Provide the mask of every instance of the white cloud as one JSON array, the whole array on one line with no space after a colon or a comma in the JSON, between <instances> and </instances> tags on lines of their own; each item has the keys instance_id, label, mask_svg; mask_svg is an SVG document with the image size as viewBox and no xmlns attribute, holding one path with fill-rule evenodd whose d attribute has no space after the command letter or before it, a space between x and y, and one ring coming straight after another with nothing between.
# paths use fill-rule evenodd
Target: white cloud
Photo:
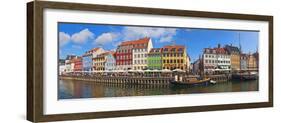
<instances>
[{"instance_id":1,"label":"white cloud","mask_svg":"<svg viewBox=\"0 0 281 123\"><path fill-rule=\"evenodd\" d=\"M62 46L68 43L71 39L70 35L66 33L62 32L59 32L59 42L60 46Z\"/></svg>"},{"instance_id":2,"label":"white cloud","mask_svg":"<svg viewBox=\"0 0 281 123\"><path fill-rule=\"evenodd\" d=\"M79 44L87 42L89 39L93 39L94 37L94 33L93 33L88 29L87 28L79 32L75 33L72 35L70 35L64 32L59 32L59 38L60 46L62 46L70 42L73 42Z\"/></svg>"},{"instance_id":3,"label":"white cloud","mask_svg":"<svg viewBox=\"0 0 281 123\"><path fill-rule=\"evenodd\" d=\"M176 29L174 28L161 28L145 27L125 27L123 31L125 41L126 40L132 40L145 37L155 38L159 38L160 41L165 42L170 42L172 39L175 34L176 36Z\"/></svg>"},{"instance_id":4,"label":"white cloud","mask_svg":"<svg viewBox=\"0 0 281 123\"><path fill-rule=\"evenodd\" d=\"M82 46L76 45L72 45L72 48L77 49L82 49Z\"/></svg>"},{"instance_id":5,"label":"white cloud","mask_svg":"<svg viewBox=\"0 0 281 123\"><path fill-rule=\"evenodd\" d=\"M88 30L87 28L79 32L72 35L71 38L73 42L78 43L84 43L89 39L90 39L94 38L94 34L90 31L89 32L89 28Z\"/></svg>"},{"instance_id":6,"label":"white cloud","mask_svg":"<svg viewBox=\"0 0 281 123\"><path fill-rule=\"evenodd\" d=\"M166 35L168 36L161 37L159 41L159 42L163 43L164 42L171 42L173 37L173 35Z\"/></svg>"},{"instance_id":7,"label":"white cloud","mask_svg":"<svg viewBox=\"0 0 281 123\"><path fill-rule=\"evenodd\" d=\"M112 43L118 39L120 35L121 34L110 32L106 32L108 33L104 33L99 36L95 39L94 43L98 45L102 45L110 43Z\"/></svg>"}]
</instances>

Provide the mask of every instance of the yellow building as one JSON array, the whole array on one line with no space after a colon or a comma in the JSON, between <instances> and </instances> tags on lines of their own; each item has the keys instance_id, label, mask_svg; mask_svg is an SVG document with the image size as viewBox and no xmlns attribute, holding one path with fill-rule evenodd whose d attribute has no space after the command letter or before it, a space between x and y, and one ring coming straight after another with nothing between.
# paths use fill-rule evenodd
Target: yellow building
<instances>
[{"instance_id":1,"label":"yellow building","mask_svg":"<svg viewBox=\"0 0 281 123\"><path fill-rule=\"evenodd\" d=\"M103 53L99 55L98 55L94 58L93 58L95 70L98 71L104 71L105 69L105 65L106 59L104 53Z\"/></svg>"},{"instance_id":2,"label":"yellow building","mask_svg":"<svg viewBox=\"0 0 281 123\"><path fill-rule=\"evenodd\" d=\"M251 70L257 70L258 68L258 56L257 58L256 54L250 54L248 57L248 69Z\"/></svg>"},{"instance_id":3,"label":"yellow building","mask_svg":"<svg viewBox=\"0 0 281 123\"><path fill-rule=\"evenodd\" d=\"M225 47L230 55L231 67L232 70L240 70L240 49L237 47L230 45L226 45L226 47Z\"/></svg>"},{"instance_id":4,"label":"yellow building","mask_svg":"<svg viewBox=\"0 0 281 123\"><path fill-rule=\"evenodd\" d=\"M168 70L180 69L185 71L187 68L187 64L186 66L187 60L187 55L185 46L179 45L168 45L170 46L165 46L163 47L162 56L162 69L170 69Z\"/></svg>"}]
</instances>

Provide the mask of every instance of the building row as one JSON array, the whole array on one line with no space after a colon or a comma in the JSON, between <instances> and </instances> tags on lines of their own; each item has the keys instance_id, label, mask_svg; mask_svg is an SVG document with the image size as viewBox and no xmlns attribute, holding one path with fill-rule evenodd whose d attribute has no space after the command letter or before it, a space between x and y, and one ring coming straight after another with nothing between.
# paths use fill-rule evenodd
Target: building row
<instances>
[{"instance_id":1,"label":"building row","mask_svg":"<svg viewBox=\"0 0 281 123\"><path fill-rule=\"evenodd\" d=\"M214 48L204 48L202 56L199 56L199 59L195 61L192 65L192 69L194 73L198 74L201 72L207 73L222 72L238 71L243 70L258 70L258 65L259 67L258 60L259 62L258 56L258 52L245 54L246 53L242 53L241 48L242 47L239 48L235 46L230 45L226 45L222 48L219 43L218 46Z\"/></svg>"},{"instance_id":2,"label":"building row","mask_svg":"<svg viewBox=\"0 0 281 123\"><path fill-rule=\"evenodd\" d=\"M60 72L90 71L103 71L126 70L142 70L151 69L151 70L158 69L156 70L167 69L172 70L176 69L180 69L185 71L189 71L190 59L187 54L186 47L181 45L172 45L164 46L161 48L153 48L152 39L147 37L141 39L130 41L125 41L120 43L117 47L115 51L107 51L100 47L91 49L83 54L82 56L68 55L65 60L59 60Z\"/></svg>"}]
</instances>

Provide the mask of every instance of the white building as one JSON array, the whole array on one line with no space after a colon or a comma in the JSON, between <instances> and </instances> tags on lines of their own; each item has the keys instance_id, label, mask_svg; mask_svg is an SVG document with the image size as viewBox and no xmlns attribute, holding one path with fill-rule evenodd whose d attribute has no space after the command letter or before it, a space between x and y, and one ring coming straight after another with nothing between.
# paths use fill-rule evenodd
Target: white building
<instances>
[{"instance_id":1,"label":"white building","mask_svg":"<svg viewBox=\"0 0 281 123\"><path fill-rule=\"evenodd\" d=\"M119 44L116 50L116 68L119 70L126 70L133 69L137 70L144 69L147 67L147 55L151 48L153 48L152 42L150 38L146 37L141 39L136 40L128 41L121 42L120 46Z\"/></svg>"},{"instance_id":2,"label":"white building","mask_svg":"<svg viewBox=\"0 0 281 123\"><path fill-rule=\"evenodd\" d=\"M133 64L133 69L136 70L142 70L147 68L147 62L148 62L147 60L148 54L151 49L152 47L153 49L153 45L151 39L149 39L148 42L141 44L140 43L138 47L137 45L134 49L133 47L132 53L133 59L132 58Z\"/></svg>"},{"instance_id":3,"label":"white building","mask_svg":"<svg viewBox=\"0 0 281 123\"><path fill-rule=\"evenodd\" d=\"M74 68L74 63L72 63L72 59L78 56L72 55L68 55L65 60L65 71L66 73L73 72Z\"/></svg>"},{"instance_id":4,"label":"white building","mask_svg":"<svg viewBox=\"0 0 281 123\"><path fill-rule=\"evenodd\" d=\"M203 58L203 65L204 73L208 73L221 72L229 71L231 67L231 61L230 56L227 52L225 48L221 48L219 44L217 48L206 48L204 49Z\"/></svg>"}]
</instances>

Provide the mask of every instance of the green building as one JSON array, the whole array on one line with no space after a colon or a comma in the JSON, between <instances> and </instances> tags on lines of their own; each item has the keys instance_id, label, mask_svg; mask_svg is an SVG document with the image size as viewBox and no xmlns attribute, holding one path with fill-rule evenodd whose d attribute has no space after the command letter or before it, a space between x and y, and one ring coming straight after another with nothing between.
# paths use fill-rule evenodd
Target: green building
<instances>
[{"instance_id":1,"label":"green building","mask_svg":"<svg viewBox=\"0 0 281 123\"><path fill-rule=\"evenodd\" d=\"M152 48L148 54L147 62L148 64L148 69L154 70L155 69L161 70L162 68L162 48Z\"/></svg>"}]
</instances>

